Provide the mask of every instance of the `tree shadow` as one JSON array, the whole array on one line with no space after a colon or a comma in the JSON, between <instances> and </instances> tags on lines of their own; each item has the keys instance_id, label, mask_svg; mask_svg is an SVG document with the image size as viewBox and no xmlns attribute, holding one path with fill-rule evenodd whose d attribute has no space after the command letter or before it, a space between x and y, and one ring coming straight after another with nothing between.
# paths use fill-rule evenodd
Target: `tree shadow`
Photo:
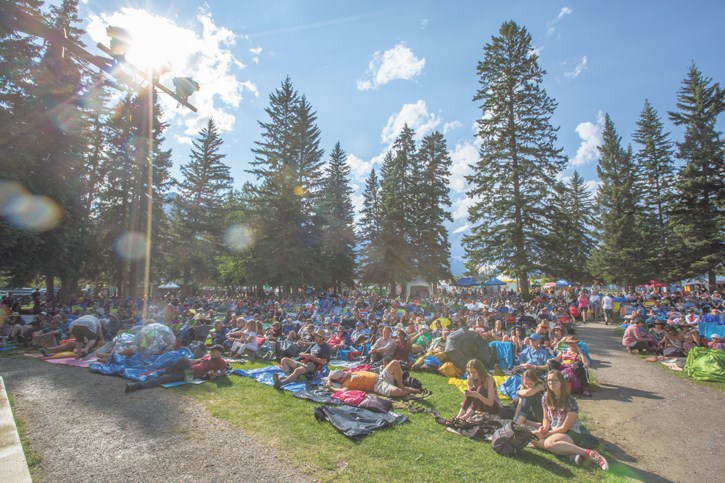
<instances>
[{"instance_id":1,"label":"tree shadow","mask_svg":"<svg viewBox=\"0 0 725 483\"><path fill-rule=\"evenodd\" d=\"M609 400L626 402L630 402L637 398L642 398L654 400L664 400L665 398L656 394L656 393L624 386L602 383L597 384L596 399L599 400Z\"/></svg>"}]
</instances>

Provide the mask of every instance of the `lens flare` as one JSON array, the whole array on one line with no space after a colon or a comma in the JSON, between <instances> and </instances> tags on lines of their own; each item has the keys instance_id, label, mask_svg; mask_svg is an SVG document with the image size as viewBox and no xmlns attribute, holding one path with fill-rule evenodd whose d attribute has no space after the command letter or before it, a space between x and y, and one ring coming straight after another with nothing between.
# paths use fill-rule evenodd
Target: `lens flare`
<instances>
[{"instance_id":1,"label":"lens flare","mask_svg":"<svg viewBox=\"0 0 725 483\"><path fill-rule=\"evenodd\" d=\"M224 243L229 250L239 253L249 248L253 244L254 234L250 227L244 224L234 224L227 229L224 236Z\"/></svg>"},{"instance_id":2,"label":"lens flare","mask_svg":"<svg viewBox=\"0 0 725 483\"><path fill-rule=\"evenodd\" d=\"M146 246L145 235L140 232L130 231L122 234L114 243L114 252L121 258L128 261L138 261L144 259Z\"/></svg>"},{"instance_id":3,"label":"lens flare","mask_svg":"<svg viewBox=\"0 0 725 483\"><path fill-rule=\"evenodd\" d=\"M10 215L9 208L14 200L18 197L30 194L23 187L21 184L15 181L4 180L0 180L0 215L5 217Z\"/></svg>"},{"instance_id":4,"label":"lens flare","mask_svg":"<svg viewBox=\"0 0 725 483\"><path fill-rule=\"evenodd\" d=\"M0 197L0 212L6 218L7 222L19 230L35 232L41 232L53 229L59 225L62 217L62 211L55 201L48 197L28 194L18 183L11 183L9 193L3 193Z\"/></svg>"}]
</instances>

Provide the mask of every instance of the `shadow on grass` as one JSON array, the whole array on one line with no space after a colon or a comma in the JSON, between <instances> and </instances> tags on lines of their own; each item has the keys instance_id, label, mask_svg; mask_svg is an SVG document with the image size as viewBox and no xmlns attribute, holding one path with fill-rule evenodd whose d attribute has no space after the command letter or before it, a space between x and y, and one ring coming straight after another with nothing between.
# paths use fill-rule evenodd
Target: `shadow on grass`
<instances>
[{"instance_id":1,"label":"shadow on grass","mask_svg":"<svg viewBox=\"0 0 725 483\"><path fill-rule=\"evenodd\" d=\"M525 463L534 467L538 470L545 470L558 477L569 479L574 478L574 473L568 468L568 464L561 460L552 460L547 458L540 454L540 451L532 448L526 448L522 454L517 458L523 463Z\"/></svg>"}]
</instances>

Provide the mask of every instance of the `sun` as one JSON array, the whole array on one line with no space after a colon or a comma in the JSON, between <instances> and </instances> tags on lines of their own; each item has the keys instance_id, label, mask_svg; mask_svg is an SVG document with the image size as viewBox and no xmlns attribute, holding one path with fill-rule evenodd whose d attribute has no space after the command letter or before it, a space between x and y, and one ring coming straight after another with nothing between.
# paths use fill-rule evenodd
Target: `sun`
<instances>
[{"instance_id":1,"label":"sun","mask_svg":"<svg viewBox=\"0 0 725 483\"><path fill-rule=\"evenodd\" d=\"M104 18L110 24L125 29L130 34L131 39L126 56L127 61L142 70L155 69L168 64L176 69L184 63L185 51L184 47L190 41L189 34L193 34L189 30L181 28L168 19L139 9L124 9L114 18Z\"/></svg>"}]
</instances>

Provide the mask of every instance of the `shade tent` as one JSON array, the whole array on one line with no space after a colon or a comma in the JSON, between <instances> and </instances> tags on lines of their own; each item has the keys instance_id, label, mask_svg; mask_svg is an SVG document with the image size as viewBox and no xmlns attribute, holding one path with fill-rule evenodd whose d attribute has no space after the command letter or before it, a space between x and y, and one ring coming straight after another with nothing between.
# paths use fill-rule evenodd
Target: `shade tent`
<instances>
[{"instance_id":1,"label":"shade tent","mask_svg":"<svg viewBox=\"0 0 725 483\"><path fill-rule=\"evenodd\" d=\"M555 288L557 286L556 282L547 282L549 283L545 283L543 287L546 288Z\"/></svg>"},{"instance_id":2,"label":"shade tent","mask_svg":"<svg viewBox=\"0 0 725 483\"><path fill-rule=\"evenodd\" d=\"M168 282L165 284L163 284L158 287L158 289L165 290L174 290L182 288L178 285L172 282Z\"/></svg>"},{"instance_id":3,"label":"shade tent","mask_svg":"<svg viewBox=\"0 0 725 483\"><path fill-rule=\"evenodd\" d=\"M470 277L465 277L460 279L459 278L456 282L457 287L458 286L467 287L476 286L480 285L480 283L476 278Z\"/></svg>"},{"instance_id":4,"label":"shade tent","mask_svg":"<svg viewBox=\"0 0 725 483\"><path fill-rule=\"evenodd\" d=\"M656 280L650 280L647 284L655 288L662 288L668 286L664 283Z\"/></svg>"},{"instance_id":5,"label":"shade tent","mask_svg":"<svg viewBox=\"0 0 725 483\"><path fill-rule=\"evenodd\" d=\"M507 285L506 283L502 281L495 277L482 284L485 286L503 286Z\"/></svg>"}]
</instances>

